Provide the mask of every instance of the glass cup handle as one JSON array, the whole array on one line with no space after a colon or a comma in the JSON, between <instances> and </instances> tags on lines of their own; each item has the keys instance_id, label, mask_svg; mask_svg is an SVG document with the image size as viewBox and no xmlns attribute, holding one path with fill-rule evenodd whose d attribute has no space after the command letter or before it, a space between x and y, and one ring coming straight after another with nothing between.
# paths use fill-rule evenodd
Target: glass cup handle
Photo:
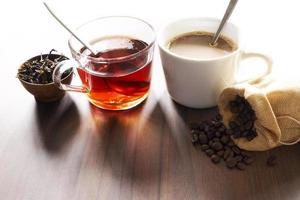
<instances>
[{"instance_id":1,"label":"glass cup handle","mask_svg":"<svg viewBox=\"0 0 300 200\"><path fill-rule=\"evenodd\" d=\"M74 60L67 60L60 62L56 67L53 72L53 80L56 86L62 90L69 91L79 92L86 93L87 91L87 89L86 88L82 86L78 86L67 84L62 83L62 77L63 73L69 69L73 68L73 76L74 74L74 70L78 67L75 67L79 65L79 63Z\"/></svg>"},{"instance_id":2,"label":"glass cup handle","mask_svg":"<svg viewBox=\"0 0 300 200\"><path fill-rule=\"evenodd\" d=\"M260 53L250 52L241 52L241 61L245 60L249 58L258 58L264 60L266 62L266 66L267 68L265 72L265 73L262 74L255 78L250 79L250 78L248 79L236 82L236 84L243 83L248 82L246 83L253 84L258 83L260 81L265 77L271 74L273 69L273 63L272 59L268 56Z\"/></svg>"}]
</instances>

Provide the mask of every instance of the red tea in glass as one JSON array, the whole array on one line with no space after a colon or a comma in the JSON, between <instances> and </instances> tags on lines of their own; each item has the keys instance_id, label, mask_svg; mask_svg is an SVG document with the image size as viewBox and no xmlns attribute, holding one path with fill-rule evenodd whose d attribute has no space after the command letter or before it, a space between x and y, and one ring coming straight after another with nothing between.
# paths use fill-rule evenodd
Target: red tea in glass
<instances>
[{"instance_id":1,"label":"red tea in glass","mask_svg":"<svg viewBox=\"0 0 300 200\"><path fill-rule=\"evenodd\" d=\"M98 74L91 73L87 70L80 68L77 69L83 85L88 89L87 95L91 102L97 106L108 109L121 109L129 107L133 104L138 103L135 101L142 101L147 97L150 85L151 73L151 68L152 60L149 61L148 54L146 53L138 55L143 49L147 48L148 44L142 41L126 37L116 36L113 37L101 38L92 45L98 50L97 55L92 55L89 51L84 48L80 51L84 54L88 54L89 56L99 60L97 63L92 61L87 64L92 71ZM106 59L107 62L101 63L100 59ZM131 56L133 58L127 58Z\"/></svg>"},{"instance_id":2,"label":"red tea in glass","mask_svg":"<svg viewBox=\"0 0 300 200\"><path fill-rule=\"evenodd\" d=\"M74 91L86 93L89 101L97 107L110 110L122 110L131 108L142 102L148 95L151 78L151 69L154 45L155 37L153 28L149 24L142 20L131 17L106 17L96 19L86 23L77 29L78 35L88 42L97 53L93 54L72 36L69 41L69 46L74 59L69 61L65 61L57 65L53 75L54 82L63 90ZM66 85L61 83L61 77L62 73L72 67L76 68L83 86Z\"/></svg>"}]
</instances>

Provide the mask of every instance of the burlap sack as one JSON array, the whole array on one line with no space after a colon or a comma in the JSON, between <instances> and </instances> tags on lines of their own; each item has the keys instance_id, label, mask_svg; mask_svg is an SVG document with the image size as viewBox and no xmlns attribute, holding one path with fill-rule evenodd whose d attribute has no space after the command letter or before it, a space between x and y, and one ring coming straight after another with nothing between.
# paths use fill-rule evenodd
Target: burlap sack
<instances>
[{"instance_id":1,"label":"burlap sack","mask_svg":"<svg viewBox=\"0 0 300 200\"><path fill-rule=\"evenodd\" d=\"M242 149L254 151L263 151L282 145L289 145L297 143L300 137L300 83L292 84L277 80L269 77L255 84L241 84L235 85L224 90L220 96L218 104L220 113L223 117L224 122L227 127L229 122L233 116L229 109L229 102L235 98L238 95L245 98L249 103L255 112L257 118L254 124L258 135L257 137L250 141L244 138L234 139L234 142Z\"/></svg>"}]
</instances>

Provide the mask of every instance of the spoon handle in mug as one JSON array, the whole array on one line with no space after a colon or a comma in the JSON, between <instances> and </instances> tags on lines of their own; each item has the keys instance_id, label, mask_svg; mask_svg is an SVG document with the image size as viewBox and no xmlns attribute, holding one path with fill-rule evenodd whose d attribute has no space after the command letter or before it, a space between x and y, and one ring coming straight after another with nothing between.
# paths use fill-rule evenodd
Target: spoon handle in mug
<instances>
[{"instance_id":1,"label":"spoon handle in mug","mask_svg":"<svg viewBox=\"0 0 300 200\"><path fill-rule=\"evenodd\" d=\"M239 0L231 0L227 8L225 13L219 26L217 31L214 35L211 43L209 44L213 46L214 46L220 35L220 33L228 19L231 15L238 1Z\"/></svg>"}]
</instances>

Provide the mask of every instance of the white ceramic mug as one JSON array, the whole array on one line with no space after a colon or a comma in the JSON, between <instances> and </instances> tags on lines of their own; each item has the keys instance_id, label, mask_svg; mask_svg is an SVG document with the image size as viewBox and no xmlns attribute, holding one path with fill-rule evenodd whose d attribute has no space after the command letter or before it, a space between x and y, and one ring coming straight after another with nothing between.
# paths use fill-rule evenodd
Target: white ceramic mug
<instances>
[{"instance_id":1,"label":"white ceramic mug","mask_svg":"<svg viewBox=\"0 0 300 200\"><path fill-rule=\"evenodd\" d=\"M196 31L215 32L220 22L220 20L212 18L189 18L173 22L161 30L158 39L158 44L162 63L169 93L173 100L185 106L193 108L206 108L216 106L218 98L223 89L238 82L236 77L241 61L247 58L256 57L265 60L267 65L265 73L257 76L255 79L248 80L244 80L244 82L256 81L271 73L272 69L272 61L268 56L257 53L245 53L240 46L240 37L238 27L230 23L227 23L222 30L222 34L232 40L237 44L238 48L234 51L224 56L212 58L213 59L196 59L184 57L173 53L168 49L169 42L175 37L182 34Z\"/></svg>"}]
</instances>

